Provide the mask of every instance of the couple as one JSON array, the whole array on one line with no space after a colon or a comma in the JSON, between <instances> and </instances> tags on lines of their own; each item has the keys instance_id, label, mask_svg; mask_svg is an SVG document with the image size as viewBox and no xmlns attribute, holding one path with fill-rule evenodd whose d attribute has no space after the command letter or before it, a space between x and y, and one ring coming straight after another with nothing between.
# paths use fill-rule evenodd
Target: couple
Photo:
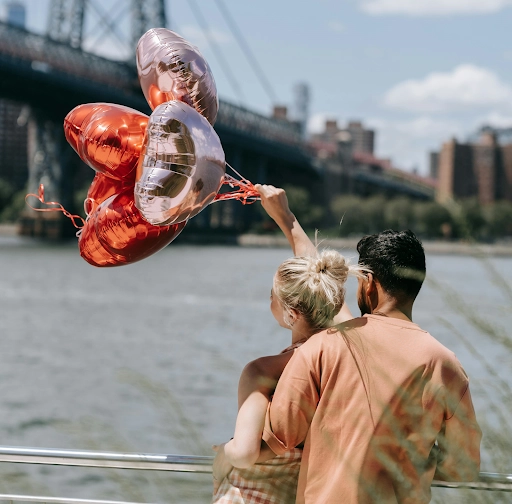
<instances>
[{"instance_id":1,"label":"couple","mask_svg":"<svg viewBox=\"0 0 512 504\"><path fill-rule=\"evenodd\" d=\"M363 238L358 244L359 264L351 267L341 255L333 251L318 252L289 209L284 190L268 186L257 186L263 207L285 233L296 257L285 261L276 271L271 292L271 310L278 323L292 330L292 344L279 355L257 359L244 367L239 384L239 410L233 439L218 447L213 467L214 483L214 503L302 504L429 503L431 480L464 481L476 479L479 470L481 432L477 424L465 372L453 353L412 322L412 308L425 276L425 258L422 245L411 232L385 232ZM358 276L358 303L362 317L353 319L344 303L344 283L349 273Z\"/></svg>"}]
</instances>

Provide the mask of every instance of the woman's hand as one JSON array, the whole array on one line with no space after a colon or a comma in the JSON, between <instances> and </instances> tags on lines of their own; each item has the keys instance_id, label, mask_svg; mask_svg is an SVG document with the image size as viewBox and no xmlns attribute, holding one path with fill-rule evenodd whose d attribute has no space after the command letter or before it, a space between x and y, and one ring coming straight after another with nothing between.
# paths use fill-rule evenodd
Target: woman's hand
<instances>
[{"instance_id":1,"label":"woman's hand","mask_svg":"<svg viewBox=\"0 0 512 504\"><path fill-rule=\"evenodd\" d=\"M290 209L285 191L281 188L277 188L271 185L266 185L256 184L255 187L261 197L261 204L270 217L278 223L279 225L287 220L293 219L293 215Z\"/></svg>"},{"instance_id":2,"label":"woman's hand","mask_svg":"<svg viewBox=\"0 0 512 504\"><path fill-rule=\"evenodd\" d=\"M311 241L290 209L285 191L281 188L277 188L271 185L264 185L256 184L255 187L259 193L261 198L261 204L267 213L276 223L282 231L290 244L294 255L301 256L315 256L317 252L316 248Z\"/></svg>"},{"instance_id":3,"label":"woman's hand","mask_svg":"<svg viewBox=\"0 0 512 504\"><path fill-rule=\"evenodd\" d=\"M233 467L228 461L225 455L224 449L225 443L218 445L213 445L212 448L216 453L213 463L213 473L214 493L216 492L218 487L222 481L229 473Z\"/></svg>"}]
</instances>

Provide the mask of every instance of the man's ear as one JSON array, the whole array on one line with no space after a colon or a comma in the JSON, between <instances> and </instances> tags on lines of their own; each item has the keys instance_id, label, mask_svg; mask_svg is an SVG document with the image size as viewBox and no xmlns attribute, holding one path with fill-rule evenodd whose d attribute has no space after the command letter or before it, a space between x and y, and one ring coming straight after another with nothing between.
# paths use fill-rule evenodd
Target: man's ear
<instances>
[{"instance_id":1,"label":"man's ear","mask_svg":"<svg viewBox=\"0 0 512 504\"><path fill-rule=\"evenodd\" d=\"M376 289L376 281L373 275L373 273L367 273L366 278L366 286L365 286L366 293L369 297Z\"/></svg>"}]
</instances>

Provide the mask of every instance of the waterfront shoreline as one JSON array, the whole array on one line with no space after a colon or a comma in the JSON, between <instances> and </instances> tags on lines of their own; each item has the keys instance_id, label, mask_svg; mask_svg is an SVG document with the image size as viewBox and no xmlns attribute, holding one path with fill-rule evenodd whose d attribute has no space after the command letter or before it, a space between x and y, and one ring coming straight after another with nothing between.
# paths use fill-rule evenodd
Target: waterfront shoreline
<instances>
[{"instance_id":1,"label":"waterfront shoreline","mask_svg":"<svg viewBox=\"0 0 512 504\"><path fill-rule=\"evenodd\" d=\"M256 234L248 233L239 235L227 234L211 234L204 235L192 232L182 234L175 243L179 245L226 245L261 248L289 248L288 242L284 236L276 234ZM459 241L446 241L426 240L422 241L426 254L445 255L495 256L506 257L512 257L512 241L492 243L471 243ZM18 226L14 224L0 224L0 240L5 244L32 244L43 243L43 240L18 235ZM359 237L341 238L323 238L319 236L318 241L321 248L327 247L342 250L355 250Z\"/></svg>"},{"instance_id":2,"label":"waterfront shoreline","mask_svg":"<svg viewBox=\"0 0 512 504\"><path fill-rule=\"evenodd\" d=\"M497 256L512 257L512 242L486 243L473 243L449 241L421 240L427 254L446 255ZM264 247L289 247L287 239L283 236L244 234L238 237L237 244L241 246ZM342 250L355 250L360 237L353 238L319 238L319 242L320 246Z\"/></svg>"}]
</instances>

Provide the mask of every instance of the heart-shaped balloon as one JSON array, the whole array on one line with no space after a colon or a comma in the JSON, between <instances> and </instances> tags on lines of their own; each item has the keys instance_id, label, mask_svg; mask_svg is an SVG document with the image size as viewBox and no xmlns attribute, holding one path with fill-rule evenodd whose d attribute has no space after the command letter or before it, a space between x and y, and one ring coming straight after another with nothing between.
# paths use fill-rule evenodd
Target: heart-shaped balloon
<instances>
[{"instance_id":1,"label":"heart-shaped balloon","mask_svg":"<svg viewBox=\"0 0 512 504\"><path fill-rule=\"evenodd\" d=\"M222 184L225 171L225 156L218 136L206 119L187 104L177 101L171 101L158 106L150 116L141 156L137 167L135 187L135 204L146 221L154 225L165 225L182 222L194 216L213 201Z\"/></svg>"},{"instance_id":2,"label":"heart-shaped balloon","mask_svg":"<svg viewBox=\"0 0 512 504\"><path fill-rule=\"evenodd\" d=\"M198 49L173 31L163 28L154 28L146 32L139 40L136 53L137 67L140 84L146 99L152 109L163 103L173 100L177 100L187 103L200 113L213 125L218 111L218 100L216 86L210 67Z\"/></svg>"},{"instance_id":3,"label":"heart-shaped balloon","mask_svg":"<svg viewBox=\"0 0 512 504\"><path fill-rule=\"evenodd\" d=\"M96 266L116 266L132 263L145 258L163 248L176 238L187 222L168 226L153 226L144 220L134 205L134 187L137 164L140 156L148 120L148 116L130 108L115 104L95 103L78 106L66 116L64 124L65 136L82 160L97 171L89 190L84 205L88 217L79 235L79 248L81 256L89 263Z\"/></svg>"},{"instance_id":4,"label":"heart-shaped balloon","mask_svg":"<svg viewBox=\"0 0 512 504\"><path fill-rule=\"evenodd\" d=\"M133 190L134 184L134 177L127 180L118 180L101 173L96 173L96 174L89 188L86 199L84 202L84 209L86 214L88 215L92 214L99 205L105 200L114 194L118 194L127 190Z\"/></svg>"},{"instance_id":5,"label":"heart-shaped balloon","mask_svg":"<svg viewBox=\"0 0 512 504\"><path fill-rule=\"evenodd\" d=\"M66 138L83 161L95 170L108 176L120 180L134 180L136 167L138 162L148 120L148 116L128 107L115 104L101 103L93 103L78 106L68 113L64 121L64 130Z\"/></svg>"},{"instance_id":6,"label":"heart-shaped balloon","mask_svg":"<svg viewBox=\"0 0 512 504\"><path fill-rule=\"evenodd\" d=\"M117 266L132 263L144 259L165 247L177 237L187 223L185 222L168 226L153 226L144 220L134 205L132 187L121 193L112 195L100 204L87 220L79 237L79 248L81 256L88 262L95 266Z\"/></svg>"}]
</instances>

